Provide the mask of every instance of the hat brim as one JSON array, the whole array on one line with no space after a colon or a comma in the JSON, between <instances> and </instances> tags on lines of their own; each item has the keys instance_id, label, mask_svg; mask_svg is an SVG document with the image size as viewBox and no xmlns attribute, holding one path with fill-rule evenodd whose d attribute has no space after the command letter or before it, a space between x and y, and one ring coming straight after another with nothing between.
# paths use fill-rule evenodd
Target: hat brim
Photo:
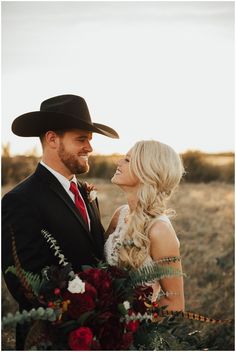
<instances>
[{"instance_id":1,"label":"hat brim","mask_svg":"<svg viewBox=\"0 0 236 352\"><path fill-rule=\"evenodd\" d=\"M12 132L18 136L27 137L38 137L42 135L46 132L50 130L56 131L57 130L78 129L101 134L111 138L119 139L118 133L115 130L108 126L97 123L89 123L85 121L81 120L77 117L73 115L61 113L56 113L40 111L35 111L21 115L14 120L12 124Z\"/></svg>"}]
</instances>

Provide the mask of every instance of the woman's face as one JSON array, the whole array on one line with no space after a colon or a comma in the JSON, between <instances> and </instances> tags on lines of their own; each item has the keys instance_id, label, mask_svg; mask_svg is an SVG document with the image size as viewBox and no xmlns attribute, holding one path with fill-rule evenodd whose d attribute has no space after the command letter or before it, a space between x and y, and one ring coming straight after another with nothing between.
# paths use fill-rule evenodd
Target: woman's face
<instances>
[{"instance_id":1,"label":"woman's face","mask_svg":"<svg viewBox=\"0 0 236 352\"><path fill-rule=\"evenodd\" d=\"M139 184L139 180L138 179L135 175L131 173L129 165L130 161L130 156L131 152L130 151L123 157L125 158L120 159L117 164L117 168L115 173L111 180L111 182L119 186L122 186L135 187Z\"/></svg>"}]
</instances>

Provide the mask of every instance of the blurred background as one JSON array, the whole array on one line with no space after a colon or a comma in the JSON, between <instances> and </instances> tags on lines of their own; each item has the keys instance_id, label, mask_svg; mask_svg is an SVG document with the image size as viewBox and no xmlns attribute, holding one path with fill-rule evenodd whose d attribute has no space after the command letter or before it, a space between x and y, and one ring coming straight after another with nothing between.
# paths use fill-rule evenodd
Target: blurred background
<instances>
[{"instance_id":1,"label":"blurred background","mask_svg":"<svg viewBox=\"0 0 236 352\"><path fill-rule=\"evenodd\" d=\"M83 177L97 186L103 224L106 228L115 209L125 202L124 194L110 182L120 155L126 153L138 139L156 139L170 145L182 155L186 171L184 179L169 205L176 210L177 215L173 222L181 244L181 252L184 270L187 275L185 282L186 310L221 319L234 318L234 113L234 2L221 1L171 2L158 1L146 2L99 2L62 1L48 2L12 2L4 1L2 5L2 172L2 195L34 171L41 154L40 142L35 138L23 138L15 136L11 131L11 124L15 117L26 112L39 110L40 104L44 99L61 94L75 94L83 96L88 104L93 122L107 124L119 132L121 140L113 140L95 134L92 142L94 151L90 158L90 172ZM224 325L209 325L196 322L182 321L170 331L176 342L186 341L179 349L194 350L234 350L234 327ZM13 312L18 308L2 282L2 313ZM14 349L14 330L9 330L2 333L2 350Z\"/></svg>"}]
</instances>

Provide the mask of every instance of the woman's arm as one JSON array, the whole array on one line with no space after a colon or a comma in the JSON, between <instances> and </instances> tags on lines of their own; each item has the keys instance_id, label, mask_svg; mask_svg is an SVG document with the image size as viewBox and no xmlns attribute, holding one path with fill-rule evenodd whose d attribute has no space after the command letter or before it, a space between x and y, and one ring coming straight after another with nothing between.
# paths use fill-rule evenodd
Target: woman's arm
<instances>
[{"instance_id":1,"label":"woman's arm","mask_svg":"<svg viewBox=\"0 0 236 352\"><path fill-rule=\"evenodd\" d=\"M163 258L175 256L180 256L179 247L179 242L176 236L175 232L173 228L170 224L161 221L157 221L152 228L150 233L151 249L151 255L154 261L159 260ZM162 297L159 302L160 306L168 306L166 310L171 310L182 311L185 309L184 296L184 285L182 276L172 276L174 277L164 278L160 280L160 285L162 289L168 295ZM168 265L172 267L176 268L182 271L181 261L174 262L176 263L171 262L168 264L161 264L167 266Z\"/></svg>"}]
</instances>

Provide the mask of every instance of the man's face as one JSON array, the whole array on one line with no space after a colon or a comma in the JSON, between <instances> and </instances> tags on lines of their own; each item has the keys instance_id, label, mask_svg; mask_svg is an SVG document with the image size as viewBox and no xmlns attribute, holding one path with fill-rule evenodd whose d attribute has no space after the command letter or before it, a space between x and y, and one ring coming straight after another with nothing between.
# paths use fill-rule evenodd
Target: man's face
<instances>
[{"instance_id":1,"label":"man's face","mask_svg":"<svg viewBox=\"0 0 236 352\"><path fill-rule=\"evenodd\" d=\"M62 136L59 136L58 156L61 161L68 170L69 170L71 174L81 174L89 171L88 156L93 150L90 144L92 137L92 132L84 131L76 129L65 132Z\"/></svg>"}]
</instances>

